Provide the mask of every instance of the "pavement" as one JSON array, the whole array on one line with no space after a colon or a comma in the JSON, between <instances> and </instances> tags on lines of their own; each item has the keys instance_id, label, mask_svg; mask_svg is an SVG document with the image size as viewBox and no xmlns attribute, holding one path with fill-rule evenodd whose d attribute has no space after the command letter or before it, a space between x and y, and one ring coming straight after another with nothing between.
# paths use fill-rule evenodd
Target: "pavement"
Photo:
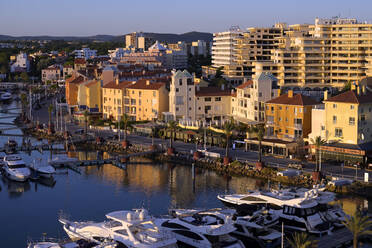
<instances>
[{"instance_id":1,"label":"pavement","mask_svg":"<svg viewBox=\"0 0 372 248\"><path fill-rule=\"evenodd\" d=\"M323 173L333 177L344 178L362 181L364 180L364 173L370 173L369 182L372 182L372 172L364 170L341 166L341 164L331 164L323 163L321 168ZM258 153L255 151L246 151L240 147L235 149L230 149L230 156L235 160L253 162L257 161L258 157ZM289 163L294 163L299 161L286 158L277 157L265 154L262 158L263 161L270 166L281 168L287 168ZM37 110L33 110L33 118L41 123L47 124L49 120L48 111L47 112L48 107L56 97L51 99L42 101L42 107ZM177 152L190 153L195 150L195 143L185 143L181 141L175 141L173 145ZM134 134L127 135L127 140L133 144L144 144L151 145L152 141L151 137L147 137ZM88 131L104 137L111 137L117 134L110 130L96 130L92 129ZM66 120L67 120L66 125L68 131L73 134L78 130L84 128L69 121L69 117L67 115ZM211 146L207 146L207 151L212 152L219 153L222 158L225 154L225 148ZM304 172L312 172L315 168L315 164L311 162L304 162ZM169 146L169 140L160 139L155 137L154 142L156 144L161 144L165 146ZM55 112L52 114L54 123L56 118ZM204 149L200 144L197 149Z\"/></svg>"}]
</instances>

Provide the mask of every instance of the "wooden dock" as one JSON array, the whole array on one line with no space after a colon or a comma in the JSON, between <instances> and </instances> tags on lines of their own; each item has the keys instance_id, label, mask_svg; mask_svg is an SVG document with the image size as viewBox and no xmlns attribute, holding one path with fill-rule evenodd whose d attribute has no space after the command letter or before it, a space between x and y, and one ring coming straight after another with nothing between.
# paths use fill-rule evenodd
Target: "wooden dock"
<instances>
[{"instance_id":1,"label":"wooden dock","mask_svg":"<svg viewBox=\"0 0 372 248\"><path fill-rule=\"evenodd\" d=\"M320 248L332 248L345 247L345 245L351 245L352 243L353 238L352 234L348 229L344 228L340 229L332 232L330 235L326 235L318 239L317 247Z\"/></svg>"}]
</instances>

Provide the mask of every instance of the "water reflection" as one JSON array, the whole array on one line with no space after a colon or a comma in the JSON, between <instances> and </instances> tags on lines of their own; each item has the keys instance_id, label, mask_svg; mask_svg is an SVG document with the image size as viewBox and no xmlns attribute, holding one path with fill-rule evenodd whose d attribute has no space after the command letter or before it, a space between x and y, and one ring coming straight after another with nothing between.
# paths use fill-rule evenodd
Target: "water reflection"
<instances>
[{"instance_id":1,"label":"water reflection","mask_svg":"<svg viewBox=\"0 0 372 248\"><path fill-rule=\"evenodd\" d=\"M18 182L11 180L4 176L2 176L1 180L4 186L4 190L7 190L10 198L16 198L22 196L23 193L29 191L31 187L29 181L23 182Z\"/></svg>"}]
</instances>

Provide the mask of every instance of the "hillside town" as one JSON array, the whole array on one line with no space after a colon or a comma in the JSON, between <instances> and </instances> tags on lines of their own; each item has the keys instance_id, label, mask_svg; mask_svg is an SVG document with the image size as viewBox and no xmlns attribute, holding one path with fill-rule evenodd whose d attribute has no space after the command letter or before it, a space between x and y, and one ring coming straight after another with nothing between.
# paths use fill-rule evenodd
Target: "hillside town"
<instances>
[{"instance_id":1,"label":"hillside town","mask_svg":"<svg viewBox=\"0 0 372 248\"><path fill-rule=\"evenodd\" d=\"M229 30L214 33L210 40L178 41L157 40L147 33L133 32L114 42L56 41L50 40L0 41L0 88L1 116L15 109L20 110L14 122L23 133L21 147L6 134L7 126L0 134L8 138L4 147L5 153L46 149L52 158L53 149L60 149L67 153L85 151L85 158L68 157L49 160L49 165L55 168L64 166L70 170L81 172L82 167L87 175L98 173L89 168L112 163L119 172L105 169L102 177L116 177L141 159L190 167L193 187L198 171L210 170L227 177L255 178L266 182L265 187L256 187L257 191L250 191L239 184L232 192L218 192L218 201L241 212L244 206L255 206L255 213L247 217L237 217L224 209L196 210L187 195L195 192L181 193L188 200L172 199L175 208L171 213L174 219L164 220L150 217L146 209L113 212L106 215L112 225L87 222L73 222L61 217L59 221L70 238L78 238L101 245L96 247L111 247L116 242L124 247L175 247L182 242L193 247L281 247L321 247L348 247L359 238L347 225L348 218L343 209L328 204L337 192L371 198L372 142L372 24L352 18L333 17L329 18L315 18L312 24L274 23L270 26L242 28L233 25ZM298 232L303 232L316 237L317 246L293 246L289 237ZM151 181L151 173L137 172L138 187ZM144 221L151 220L157 237L146 236L144 229L149 228ZM231 233L255 239L259 244L251 246ZM173 240L158 230L160 226L177 233ZM255 235L261 224L270 236ZM371 238L366 234L360 243L369 248ZM370 211L371 205L365 204L354 211ZM168 183L182 188L182 179L175 183L171 176ZM88 151L102 156L88 160ZM13 100L20 102L17 106L3 107ZM270 190L271 182L277 189L262 193L266 187ZM16 159L5 155L5 169L10 163L6 159ZM93 227L97 228L96 233L85 236ZM370 233L372 224L364 220ZM209 226L206 230L198 230L202 225ZM58 45L60 50L47 50ZM294 229L289 235L284 228ZM262 223L253 219L258 215ZM31 174L24 180L33 180ZM291 189L281 189L284 184Z\"/></svg>"}]
</instances>

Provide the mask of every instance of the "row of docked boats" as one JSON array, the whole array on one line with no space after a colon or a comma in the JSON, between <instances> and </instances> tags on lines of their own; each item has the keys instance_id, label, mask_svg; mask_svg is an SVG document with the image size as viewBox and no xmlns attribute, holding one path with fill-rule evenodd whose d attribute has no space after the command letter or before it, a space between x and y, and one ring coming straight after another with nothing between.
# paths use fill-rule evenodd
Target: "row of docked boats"
<instances>
[{"instance_id":1,"label":"row of docked boats","mask_svg":"<svg viewBox=\"0 0 372 248\"><path fill-rule=\"evenodd\" d=\"M346 215L340 208L329 204L336 197L333 193L315 189L293 188L289 189L250 192L246 194L220 195L217 197L225 204L232 208L201 209L171 209L168 215L157 217L152 216L144 209L138 209L127 211L117 211L106 214L106 220L100 222L90 221L82 222L69 220L65 218L59 218L59 222L63 225L63 229L72 240L83 240L91 242L109 242L112 248L113 243L119 247L140 247L147 248L154 247L159 248L164 247L224 247L229 248L252 247L279 247L282 240L283 234L279 227L281 223L286 230L301 231L321 236L330 234L333 230L341 227ZM34 248L40 246L28 246Z\"/></svg>"}]
</instances>

